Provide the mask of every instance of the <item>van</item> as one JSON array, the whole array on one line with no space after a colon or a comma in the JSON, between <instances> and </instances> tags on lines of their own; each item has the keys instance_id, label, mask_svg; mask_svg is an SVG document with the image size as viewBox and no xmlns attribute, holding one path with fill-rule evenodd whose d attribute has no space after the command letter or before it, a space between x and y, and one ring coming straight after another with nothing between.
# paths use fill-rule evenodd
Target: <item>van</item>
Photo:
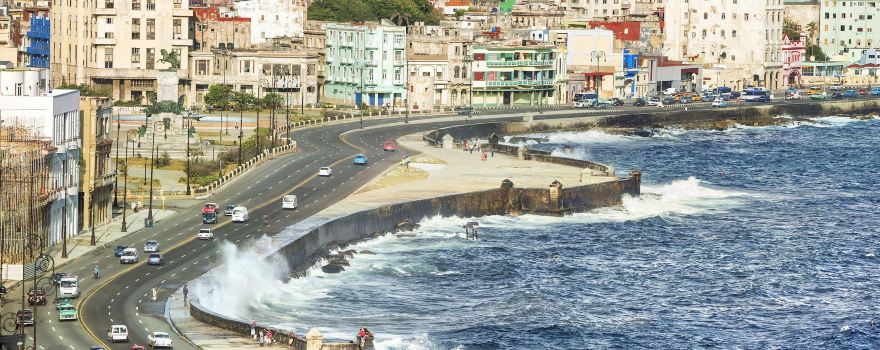
<instances>
[{"instance_id":1,"label":"van","mask_svg":"<svg viewBox=\"0 0 880 350\"><path fill-rule=\"evenodd\" d=\"M138 250L134 248L126 248L122 253L120 257L120 263L123 264L130 264L137 263L138 261Z\"/></svg>"},{"instance_id":2,"label":"van","mask_svg":"<svg viewBox=\"0 0 880 350\"><path fill-rule=\"evenodd\" d=\"M61 278L59 284L59 297L65 297L74 299L80 297L80 292L78 288L78 278L75 276L66 276Z\"/></svg>"},{"instance_id":3,"label":"van","mask_svg":"<svg viewBox=\"0 0 880 350\"><path fill-rule=\"evenodd\" d=\"M282 209L296 209L297 207L297 199L296 195L285 195L282 200Z\"/></svg>"},{"instance_id":4,"label":"van","mask_svg":"<svg viewBox=\"0 0 880 350\"><path fill-rule=\"evenodd\" d=\"M233 209L233 211L231 219L232 222L247 222L249 218L248 216L248 212L247 208L242 206L238 206Z\"/></svg>"},{"instance_id":5,"label":"van","mask_svg":"<svg viewBox=\"0 0 880 350\"><path fill-rule=\"evenodd\" d=\"M112 325L110 330L109 328L107 333L108 341L112 343L119 342L128 342L129 340L127 327L124 325Z\"/></svg>"}]
</instances>

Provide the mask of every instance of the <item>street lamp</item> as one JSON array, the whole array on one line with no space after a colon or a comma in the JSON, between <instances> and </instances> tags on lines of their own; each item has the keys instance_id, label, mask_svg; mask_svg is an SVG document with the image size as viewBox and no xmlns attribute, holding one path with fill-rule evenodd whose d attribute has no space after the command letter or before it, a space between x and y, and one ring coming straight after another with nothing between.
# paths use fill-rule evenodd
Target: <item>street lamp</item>
<instances>
[{"instance_id":1,"label":"street lamp","mask_svg":"<svg viewBox=\"0 0 880 350\"><path fill-rule=\"evenodd\" d=\"M591 61L594 60L596 61L596 85L595 89L598 100L599 97L601 81L601 76L599 70L599 63L600 59L604 61L606 55L604 51L597 51L595 50L591 52Z\"/></svg>"},{"instance_id":2,"label":"street lamp","mask_svg":"<svg viewBox=\"0 0 880 350\"><path fill-rule=\"evenodd\" d=\"M117 117L117 133L115 147L116 145L115 169L116 176L114 180L114 202L113 207L118 209L118 180L119 148L119 139L121 131L121 125L118 111L116 115Z\"/></svg>"},{"instance_id":3,"label":"street lamp","mask_svg":"<svg viewBox=\"0 0 880 350\"><path fill-rule=\"evenodd\" d=\"M462 61L468 64L468 70L466 73L469 79L469 105L467 114L465 124L469 124L469 120L472 116L473 108L473 56L471 55L465 54Z\"/></svg>"},{"instance_id":4,"label":"street lamp","mask_svg":"<svg viewBox=\"0 0 880 350\"><path fill-rule=\"evenodd\" d=\"M194 130L192 130L192 117L195 113L191 110L187 110L186 130L187 135L186 168L186 194L187 196L191 195L190 178L191 173L190 160L191 156L190 149L190 139Z\"/></svg>"},{"instance_id":5,"label":"street lamp","mask_svg":"<svg viewBox=\"0 0 880 350\"><path fill-rule=\"evenodd\" d=\"M262 146L261 141L259 136L260 120L260 112L263 107L261 97L261 91L265 88L269 88L269 81L264 78L259 80L259 83L257 89L257 123L256 130L257 154L262 154Z\"/></svg>"},{"instance_id":6,"label":"street lamp","mask_svg":"<svg viewBox=\"0 0 880 350\"><path fill-rule=\"evenodd\" d=\"M153 142L151 149L151 158L149 192L149 208L147 220L147 227L153 227L153 199L154 167L155 161L157 157L158 149L157 145L155 143L155 139L156 129L158 125L165 125L160 121L156 121L153 126L152 142Z\"/></svg>"},{"instance_id":7,"label":"street lamp","mask_svg":"<svg viewBox=\"0 0 880 350\"><path fill-rule=\"evenodd\" d=\"M128 163L128 147L129 143L134 143L139 137L139 133L135 130L129 130L127 134L127 138L125 148L125 168L124 177L123 202L122 209L123 207L122 223L121 232L127 232L126 211L127 213L127 185Z\"/></svg>"},{"instance_id":8,"label":"street lamp","mask_svg":"<svg viewBox=\"0 0 880 350\"><path fill-rule=\"evenodd\" d=\"M361 107L364 103L364 82L363 73L365 65L363 61L358 61L354 63L354 68L359 70L359 79L360 85L359 89L360 99L361 100L356 107L361 110ZM360 128L363 129L363 115L364 111L362 109L360 112ZM358 99L355 99L356 104Z\"/></svg>"}]
</instances>

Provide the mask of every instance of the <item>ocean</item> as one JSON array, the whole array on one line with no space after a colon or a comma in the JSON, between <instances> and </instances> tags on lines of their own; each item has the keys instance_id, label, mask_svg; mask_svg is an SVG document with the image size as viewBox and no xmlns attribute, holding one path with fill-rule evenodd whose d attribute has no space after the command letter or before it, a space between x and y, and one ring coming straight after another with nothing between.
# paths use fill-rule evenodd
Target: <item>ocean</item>
<instances>
[{"instance_id":1,"label":"ocean","mask_svg":"<svg viewBox=\"0 0 880 350\"><path fill-rule=\"evenodd\" d=\"M378 349L474 349L735 348L880 349L880 232L880 197L877 193L880 159L880 121L825 117L785 126L738 127L723 131L663 130L653 137L620 136L596 131L547 134L548 142L533 147L613 165L622 177L633 167L643 171L642 196L625 199L622 206L562 217L537 216L465 218L424 218L416 237L384 236L349 248L376 253L356 255L345 272L328 276L315 269L306 277L291 280L279 259L266 262L230 245L223 249L229 270L223 276L251 269L262 271L262 278L242 277L225 281L235 296L215 305L223 313L293 329L300 335L317 326L328 339L353 339L359 327L366 326L376 335ZM480 223L480 240L465 241L461 224L472 220Z\"/></svg>"}]
</instances>

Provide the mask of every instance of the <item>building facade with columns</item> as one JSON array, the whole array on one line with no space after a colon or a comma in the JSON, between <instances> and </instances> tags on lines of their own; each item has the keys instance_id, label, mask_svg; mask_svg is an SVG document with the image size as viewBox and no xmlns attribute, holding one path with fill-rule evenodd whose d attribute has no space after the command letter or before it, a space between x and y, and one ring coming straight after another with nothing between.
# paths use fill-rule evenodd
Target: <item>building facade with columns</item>
<instances>
[{"instance_id":1,"label":"building facade with columns","mask_svg":"<svg viewBox=\"0 0 880 350\"><path fill-rule=\"evenodd\" d=\"M710 87L727 86L736 89L742 89L748 86L758 86L773 90L785 88L782 48L782 30L784 11L783 0L718 0L716 1L667 1L665 9L665 42L659 54L667 56L671 59L699 64L717 70L717 74L708 76Z\"/></svg>"}]
</instances>

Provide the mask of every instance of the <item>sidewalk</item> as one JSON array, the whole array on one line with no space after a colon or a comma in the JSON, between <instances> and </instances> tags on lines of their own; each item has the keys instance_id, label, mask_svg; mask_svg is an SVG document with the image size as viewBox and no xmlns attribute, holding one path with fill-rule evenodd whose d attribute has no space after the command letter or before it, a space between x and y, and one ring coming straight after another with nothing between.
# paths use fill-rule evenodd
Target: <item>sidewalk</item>
<instances>
[{"instance_id":1,"label":"sidewalk","mask_svg":"<svg viewBox=\"0 0 880 350\"><path fill-rule=\"evenodd\" d=\"M197 348L209 350L255 349L259 348L259 344L242 334L223 329L205 324L193 318L189 312L189 306L184 304L183 297L182 288L176 291L168 300L167 307L167 315L175 330ZM277 344L274 348L287 349L286 345Z\"/></svg>"}]
</instances>

